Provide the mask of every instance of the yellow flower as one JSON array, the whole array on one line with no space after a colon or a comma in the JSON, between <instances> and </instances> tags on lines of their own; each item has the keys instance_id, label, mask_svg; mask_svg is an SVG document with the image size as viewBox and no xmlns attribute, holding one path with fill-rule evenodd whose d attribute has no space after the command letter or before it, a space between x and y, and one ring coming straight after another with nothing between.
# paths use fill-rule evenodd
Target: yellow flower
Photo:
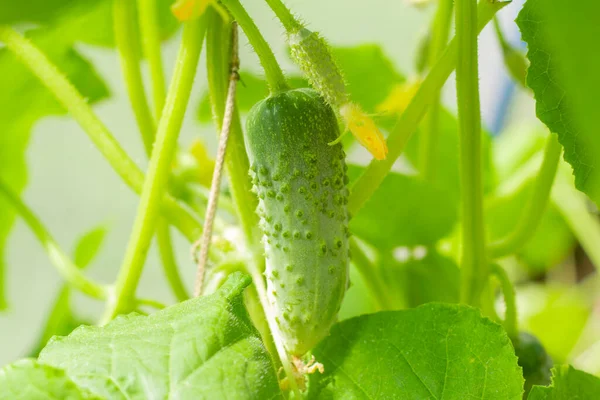
<instances>
[{"instance_id":1,"label":"yellow flower","mask_svg":"<svg viewBox=\"0 0 600 400\"><path fill-rule=\"evenodd\" d=\"M213 0L177 0L177 2L171 6L171 10L177 19L182 22L191 20L199 17L204 14L209 5L213 4Z\"/></svg>"},{"instance_id":2,"label":"yellow flower","mask_svg":"<svg viewBox=\"0 0 600 400\"><path fill-rule=\"evenodd\" d=\"M340 108L340 114L344 121L347 129L354 135L361 145L365 147L376 159L381 160L386 158L388 150L385 138L370 116L364 113L360 106L353 103L347 103Z\"/></svg>"}]
</instances>

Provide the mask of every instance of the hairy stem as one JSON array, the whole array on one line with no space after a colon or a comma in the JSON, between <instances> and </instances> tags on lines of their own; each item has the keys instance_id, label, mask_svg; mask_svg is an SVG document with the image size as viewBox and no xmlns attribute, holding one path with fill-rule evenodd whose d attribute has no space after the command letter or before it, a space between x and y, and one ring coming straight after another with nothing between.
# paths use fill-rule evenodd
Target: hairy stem
<instances>
[{"instance_id":1,"label":"hairy stem","mask_svg":"<svg viewBox=\"0 0 600 400\"><path fill-rule=\"evenodd\" d=\"M195 21L188 22L184 26L183 36L174 74L165 105L165 109L159 125L155 143L131 236L120 272L115 285L115 297L107 309L104 322L109 321L119 314L133 309L135 292L141 275L149 246L159 217L158 213L163 193L166 191L168 178L173 157L176 150L178 137L191 92L201 50L206 26L206 17Z\"/></svg>"},{"instance_id":2,"label":"hairy stem","mask_svg":"<svg viewBox=\"0 0 600 400\"><path fill-rule=\"evenodd\" d=\"M154 115L157 121L160 120L165 103L166 93L166 86L162 59L161 48L160 27L158 15L158 7L157 0L137 0L138 7L139 23L142 40L141 39L144 54L149 66L152 85L152 89L154 110Z\"/></svg>"},{"instance_id":3,"label":"hairy stem","mask_svg":"<svg viewBox=\"0 0 600 400\"><path fill-rule=\"evenodd\" d=\"M38 218L4 182L0 181L0 194L12 205L15 210L23 219L32 231L44 248L52 263L56 268L63 279L72 287L91 297L102 300L108 298L109 287L94 282L85 276L81 270L75 265L50 234Z\"/></svg>"},{"instance_id":4,"label":"hairy stem","mask_svg":"<svg viewBox=\"0 0 600 400\"><path fill-rule=\"evenodd\" d=\"M454 39L439 60L432 68L403 114L399 117L398 121L388 137L388 145L389 153L385 160L373 160L365 171L352 186L348 207L351 214L355 215L379 187L397 159L402 153L411 135L415 131L429 107L456 66L458 46L457 40ZM487 0L481 0L478 9L478 31L480 32L498 11L509 2L491 2Z\"/></svg>"},{"instance_id":5,"label":"hairy stem","mask_svg":"<svg viewBox=\"0 0 600 400\"><path fill-rule=\"evenodd\" d=\"M424 128L419 139L419 162L420 166L419 171L424 179L430 181L435 178L434 164L436 159L438 138L439 134L439 121L441 109L440 94L438 93L433 100L424 122ZM438 61L447 45L452 18L453 0L439 0L434 22L434 26L428 55L429 65L433 65Z\"/></svg>"},{"instance_id":6,"label":"hairy stem","mask_svg":"<svg viewBox=\"0 0 600 400\"><path fill-rule=\"evenodd\" d=\"M270 47L260 32L257 26L239 1L240 0L222 0L222 4L229 10L244 32L258 56L265 73L267 82L272 93L277 93L289 89L289 86L286 81L283 73Z\"/></svg>"},{"instance_id":7,"label":"hairy stem","mask_svg":"<svg viewBox=\"0 0 600 400\"><path fill-rule=\"evenodd\" d=\"M504 317L503 325L507 333L510 338L517 338L518 336L517 314L515 289L506 272L502 267L497 264L492 264L491 271L501 284L505 306L505 319Z\"/></svg>"},{"instance_id":8,"label":"hairy stem","mask_svg":"<svg viewBox=\"0 0 600 400\"><path fill-rule=\"evenodd\" d=\"M490 244L488 252L492 258L500 258L514 253L521 249L534 234L545 212L557 171L562 148L555 134L550 134L547 140L543 161L538 173L533 189L532 195L521 216L515 230L505 237Z\"/></svg>"},{"instance_id":9,"label":"hairy stem","mask_svg":"<svg viewBox=\"0 0 600 400\"><path fill-rule=\"evenodd\" d=\"M189 299L190 297L182 278L178 267L173 249L169 225L165 219L161 218L158 223L156 230L156 239L165 276L177 301L181 302Z\"/></svg>"},{"instance_id":10,"label":"hairy stem","mask_svg":"<svg viewBox=\"0 0 600 400\"><path fill-rule=\"evenodd\" d=\"M123 180L129 186L137 193L141 193L144 181L144 174L118 143L106 127L95 114L87 102L71 83L45 55L35 45L8 26L0 26L0 41L4 42L9 50L27 67L54 96L80 125L95 145ZM190 242L200 235L201 225L193 215L169 195L164 195L162 212L169 220Z\"/></svg>"},{"instance_id":11,"label":"hairy stem","mask_svg":"<svg viewBox=\"0 0 600 400\"><path fill-rule=\"evenodd\" d=\"M462 302L476 306L480 304L480 296L489 275L485 242L485 233L483 209L483 202L481 124L479 89L477 30L477 6L475 0L456 0L456 37L458 45L458 55L456 71L459 134L460 140L460 159L462 232L463 244L461 263L461 274L462 278L461 293Z\"/></svg>"},{"instance_id":12,"label":"hairy stem","mask_svg":"<svg viewBox=\"0 0 600 400\"><path fill-rule=\"evenodd\" d=\"M296 19L288 7L280 0L265 0L269 6L273 11L284 27L287 32L294 32L299 31L303 27L301 23Z\"/></svg>"},{"instance_id":13,"label":"hairy stem","mask_svg":"<svg viewBox=\"0 0 600 400\"><path fill-rule=\"evenodd\" d=\"M142 137L143 143L147 153L151 153L154 140L156 126L150 110L145 91L140 66L140 36L135 23L136 9L135 3L130 0L113 0L113 22L115 39L120 56L122 68L131 105Z\"/></svg>"}]
</instances>

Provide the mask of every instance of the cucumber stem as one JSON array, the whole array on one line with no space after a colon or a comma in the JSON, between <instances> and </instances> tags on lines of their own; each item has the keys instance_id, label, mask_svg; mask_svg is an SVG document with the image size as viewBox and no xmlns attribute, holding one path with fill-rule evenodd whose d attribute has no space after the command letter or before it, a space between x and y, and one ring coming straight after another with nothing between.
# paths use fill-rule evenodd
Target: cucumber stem
<instances>
[{"instance_id":1,"label":"cucumber stem","mask_svg":"<svg viewBox=\"0 0 600 400\"><path fill-rule=\"evenodd\" d=\"M230 11L234 18L240 25L258 56L265 73L266 79L272 94L278 93L287 90L290 88L280 67L270 47L260 32L258 28L241 3L237 0L222 0L222 4Z\"/></svg>"},{"instance_id":2,"label":"cucumber stem","mask_svg":"<svg viewBox=\"0 0 600 400\"><path fill-rule=\"evenodd\" d=\"M141 33L143 52L149 66L152 85L154 116L157 121L160 120L164 106L166 95L166 88L161 49L160 26L158 15L158 7L157 0L138 0L138 6L139 24Z\"/></svg>"},{"instance_id":3,"label":"cucumber stem","mask_svg":"<svg viewBox=\"0 0 600 400\"><path fill-rule=\"evenodd\" d=\"M419 160L421 176L428 181L432 181L435 177L435 172L434 163L436 159L438 137L439 135L439 121L441 109L440 93L438 93L433 100L429 111L425 117L424 128L419 139ZM447 45L452 17L453 0L439 0L434 22L434 25L429 49L428 64L433 65L438 61Z\"/></svg>"},{"instance_id":4,"label":"cucumber stem","mask_svg":"<svg viewBox=\"0 0 600 400\"><path fill-rule=\"evenodd\" d=\"M549 134L544 152L544 157L534 185L532 194L525 209L523 211L515 230L506 236L490 244L488 250L489 253L492 258L500 258L515 253L521 249L534 234L541 221L547 206L553 184L555 179L562 150L556 134Z\"/></svg>"},{"instance_id":5,"label":"cucumber stem","mask_svg":"<svg viewBox=\"0 0 600 400\"><path fill-rule=\"evenodd\" d=\"M294 16L288 7L280 0L266 0L267 3L272 10L280 21L288 33L293 33L298 31L303 28L303 24L300 23L298 19L294 17Z\"/></svg>"},{"instance_id":6,"label":"cucumber stem","mask_svg":"<svg viewBox=\"0 0 600 400\"><path fill-rule=\"evenodd\" d=\"M115 284L115 295L113 301L108 306L104 316L103 322L107 323L120 313L131 311L135 307L134 300L135 292L142 272L148 249L159 218L158 213L162 198L162 194L167 190L167 183L173 157L176 150L178 137L192 88L206 29L206 17L198 20L188 22L184 26L183 36L174 74L165 105L165 109L158 128L156 139L149 164L147 175L142 192L138 210L122 266Z\"/></svg>"},{"instance_id":7,"label":"cucumber stem","mask_svg":"<svg viewBox=\"0 0 600 400\"><path fill-rule=\"evenodd\" d=\"M456 73L459 135L460 139L460 161L462 228L463 247L461 261L462 267L461 302L477 306L481 304L481 295L489 274L489 268L485 243L485 232L483 204L481 118L480 111L477 30L477 0L456 0L456 38L458 47Z\"/></svg>"},{"instance_id":8,"label":"cucumber stem","mask_svg":"<svg viewBox=\"0 0 600 400\"><path fill-rule=\"evenodd\" d=\"M31 71L78 123L105 158L125 183L137 193L141 193L144 180L144 174L118 143L114 137L93 111L88 103L62 72L49 60L45 54L30 41L8 26L0 26L0 41L4 42L7 48ZM190 241L196 240L201 231L201 226L198 220L172 197L166 193L163 199L163 206L162 211L166 218Z\"/></svg>"},{"instance_id":9,"label":"cucumber stem","mask_svg":"<svg viewBox=\"0 0 600 400\"><path fill-rule=\"evenodd\" d=\"M387 297L387 291L384 285L376 271L376 267L358 244L355 238L350 238L350 248L352 255L352 262L355 266L362 277L369 290L372 297L375 302L376 311L389 310L393 309L391 302Z\"/></svg>"},{"instance_id":10,"label":"cucumber stem","mask_svg":"<svg viewBox=\"0 0 600 400\"><path fill-rule=\"evenodd\" d=\"M7 184L0 180L0 193L23 219L32 231L45 250L53 264L63 279L72 287L93 298L103 300L108 297L109 290L109 286L99 284L86 277L81 270L80 270L60 247L39 219L21 199L11 190Z\"/></svg>"},{"instance_id":11,"label":"cucumber stem","mask_svg":"<svg viewBox=\"0 0 600 400\"><path fill-rule=\"evenodd\" d=\"M416 129L438 93L456 66L458 44L455 37L451 42L442 56L436 63L422 83L415 95L404 112L399 118L387 140L389 152L385 160L373 160L362 175L356 180L351 189L351 194L349 199L348 210L354 216L379 187L390 170L403 151L412 134ZM500 9L506 6L509 2L491 2L487 0L481 0L478 9L478 31L480 32Z\"/></svg>"},{"instance_id":12,"label":"cucumber stem","mask_svg":"<svg viewBox=\"0 0 600 400\"><path fill-rule=\"evenodd\" d=\"M124 76L128 94L141 135L147 155L151 153L155 137L156 126L147 99L140 67L140 36L136 26L134 23L136 15L136 8L135 4L129 0L113 0L113 21L115 39L121 62L121 66Z\"/></svg>"},{"instance_id":13,"label":"cucumber stem","mask_svg":"<svg viewBox=\"0 0 600 400\"><path fill-rule=\"evenodd\" d=\"M515 289L506 272L502 267L497 264L492 264L491 270L494 276L499 280L502 289L505 306L505 315L503 325L508 335L512 339L516 339L518 336L516 297Z\"/></svg>"}]
</instances>

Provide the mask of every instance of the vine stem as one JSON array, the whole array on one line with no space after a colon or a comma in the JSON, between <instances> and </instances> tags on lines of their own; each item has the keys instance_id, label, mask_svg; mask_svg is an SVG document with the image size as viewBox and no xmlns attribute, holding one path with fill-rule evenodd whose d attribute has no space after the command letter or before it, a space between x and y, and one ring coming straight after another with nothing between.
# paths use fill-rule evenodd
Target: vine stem
<instances>
[{"instance_id":1,"label":"vine stem","mask_svg":"<svg viewBox=\"0 0 600 400\"><path fill-rule=\"evenodd\" d=\"M149 66L152 85L154 116L156 120L160 120L165 103L166 93L166 88L161 49L160 26L159 19L157 14L158 10L157 0L137 0L138 7L139 23L141 34L141 42L144 54Z\"/></svg>"},{"instance_id":2,"label":"vine stem","mask_svg":"<svg viewBox=\"0 0 600 400\"><path fill-rule=\"evenodd\" d=\"M135 4L127 0L115 0L113 10L115 35L129 97L144 144L146 155L150 157L155 137L156 125L149 108L143 82L139 58L143 53L149 62L153 88L155 111L155 119L160 120L165 100L164 76L160 48L160 40L156 12L156 0L139 0L137 10L143 40L141 40L135 24L136 10ZM174 254L168 222L161 218L156 229L156 239L164 272L175 298L179 301L190 299L181 277Z\"/></svg>"},{"instance_id":3,"label":"vine stem","mask_svg":"<svg viewBox=\"0 0 600 400\"><path fill-rule=\"evenodd\" d=\"M393 309L390 301L386 295L387 291L385 288L383 283L380 278L376 273L376 267L365 253L356 240L353 237L350 242L350 248L352 256L352 261L355 266L361 275L370 292L372 297L376 304L376 311Z\"/></svg>"},{"instance_id":4,"label":"vine stem","mask_svg":"<svg viewBox=\"0 0 600 400\"><path fill-rule=\"evenodd\" d=\"M272 10L276 15L288 33L296 32L302 29L303 25L294 16L288 7L280 0L266 0L267 3Z\"/></svg>"},{"instance_id":5,"label":"vine stem","mask_svg":"<svg viewBox=\"0 0 600 400\"><path fill-rule=\"evenodd\" d=\"M435 178L435 174L434 163L436 159L438 137L439 135L439 123L441 108L440 94L439 91L432 101L429 111L425 117L424 128L421 134L419 145L419 155L420 173L424 179L430 181ZM450 26L452 18L453 0L439 0L434 22L434 26L433 31L428 58L429 65L434 65L443 53L447 45L450 32Z\"/></svg>"},{"instance_id":6,"label":"vine stem","mask_svg":"<svg viewBox=\"0 0 600 400\"><path fill-rule=\"evenodd\" d=\"M159 217L158 213L162 197L167 188L167 183L171 164L177 145L177 140L191 92L204 37L206 26L206 17L195 21L188 22L184 26L183 36L174 74L166 101L163 116L160 121L153 150L136 217L121 269L115 285L115 293L114 297L108 306L104 318L104 322L108 322L118 314L129 311L135 306L134 301L135 291L141 275L149 246Z\"/></svg>"},{"instance_id":7,"label":"vine stem","mask_svg":"<svg viewBox=\"0 0 600 400\"><path fill-rule=\"evenodd\" d=\"M225 109L214 170L205 218L205 223L202 236L199 241L194 244L193 249L193 255L198 245L200 248L200 254L197 263L197 273L194 292L194 296L197 297L201 295L203 287L206 266L208 258L212 236L213 224L216 214L222 178L223 167L235 109L236 93L237 83L239 79L239 71L238 40L237 23L233 21L231 32L231 56L230 67L231 71Z\"/></svg>"},{"instance_id":8,"label":"vine stem","mask_svg":"<svg viewBox=\"0 0 600 400\"><path fill-rule=\"evenodd\" d=\"M240 25L258 56L265 73L267 82L272 93L277 93L283 91L288 90L289 86L281 69L270 47L260 32L258 28L241 3L237 0L222 0L222 4L230 11L234 18Z\"/></svg>"},{"instance_id":9,"label":"vine stem","mask_svg":"<svg viewBox=\"0 0 600 400\"><path fill-rule=\"evenodd\" d=\"M415 131L425 114L425 113L456 66L457 60L458 44L456 38L451 42L442 56L435 64L420 86L417 92L398 121L387 139L389 152L385 160L373 160L364 172L352 186L347 210L354 216L379 187L397 159L402 153L411 135ZM478 31L480 32L500 9L510 2L491 2L487 0L481 0L478 9Z\"/></svg>"},{"instance_id":10,"label":"vine stem","mask_svg":"<svg viewBox=\"0 0 600 400\"><path fill-rule=\"evenodd\" d=\"M461 260L461 301L476 306L480 304L480 297L489 274L485 241L485 233L483 206L481 123L479 89L477 29L477 7L476 0L456 0L456 38L458 45L458 54L456 71L459 135L460 139L460 159L462 232L463 244Z\"/></svg>"},{"instance_id":11,"label":"vine stem","mask_svg":"<svg viewBox=\"0 0 600 400\"><path fill-rule=\"evenodd\" d=\"M96 283L85 276L81 270L77 267L60 247L35 214L31 210L4 182L0 180L0 192L24 220L44 248L52 263L56 268L63 279L72 287L93 298L103 300L108 297L109 290L109 286Z\"/></svg>"},{"instance_id":12,"label":"vine stem","mask_svg":"<svg viewBox=\"0 0 600 400\"><path fill-rule=\"evenodd\" d=\"M515 230L505 237L494 242L489 245L488 252L492 258L500 258L514 253L521 249L534 234L541 221L547 206L551 191L556 175L562 151L562 147L559 142L556 134L550 134L547 140L542 163L533 188L533 192L526 207L523 211Z\"/></svg>"},{"instance_id":13,"label":"vine stem","mask_svg":"<svg viewBox=\"0 0 600 400\"><path fill-rule=\"evenodd\" d=\"M140 67L140 36L136 26L133 22L136 16L136 8L135 3L129 0L113 0L113 21L115 39L120 56L121 66L128 91L128 94L141 135L146 152L151 153L154 141L156 128L147 99Z\"/></svg>"},{"instance_id":14,"label":"vine stem","mask_svg":"<svg viewBox=\"0 0 600 400\"><path fill-rule=\"evenodd\" d=\"M40 81L54 96L80 125L95 145L122 179L129 186L137 193L141 193L144 182L144 174L118 143L102 122L97 117L87 102L72 84L45 55L30 41L8 26L0 26L0 41L4 42L6 46ZM193 241L200 235L201 226L198 220L186 209L179 204L174 198L167 194L163 199L163 213L169 220L188 240Z\"/></svg>"},{"instance_id":15,"label":"vine stem","mask_svg":"<svg viewBox=\"0 0 600 400\"><path fill-rule=\"evenodd\" d=\"M516 295L514 287L505 270L497 264L492 264L491 270L493 275L497 278L501 285L506 310L505 311L505 317L503 323L505 329L509 337L512 339L518 338L517 312L516 303Z\"/></svg>"}]
</instances>

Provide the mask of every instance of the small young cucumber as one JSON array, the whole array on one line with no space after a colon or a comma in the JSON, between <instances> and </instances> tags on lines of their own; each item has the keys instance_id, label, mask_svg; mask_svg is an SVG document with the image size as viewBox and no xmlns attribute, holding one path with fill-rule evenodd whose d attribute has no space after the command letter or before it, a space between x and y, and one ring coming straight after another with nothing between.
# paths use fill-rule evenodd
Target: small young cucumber
<instances>
[{"instance_id":1,"label":"small young cucumber","mask_svg":"<svg viewBox=\"0 0 600 400\"><path fill-rule=\"evenodd\" d=\"M246 143L251 166L250 171L254 189L259 198L258 213L262 230L266 260L267 295L287 351L294 356L302 356L327 335L337 316L348 282L349 245L348 216L347 208L348 196L345 156L341 145L327 145L340 135L337 120L332 108L312 89L295 89L276 94L256 104L250 112L247 122Z\"/></svg>"}]
</instances>

